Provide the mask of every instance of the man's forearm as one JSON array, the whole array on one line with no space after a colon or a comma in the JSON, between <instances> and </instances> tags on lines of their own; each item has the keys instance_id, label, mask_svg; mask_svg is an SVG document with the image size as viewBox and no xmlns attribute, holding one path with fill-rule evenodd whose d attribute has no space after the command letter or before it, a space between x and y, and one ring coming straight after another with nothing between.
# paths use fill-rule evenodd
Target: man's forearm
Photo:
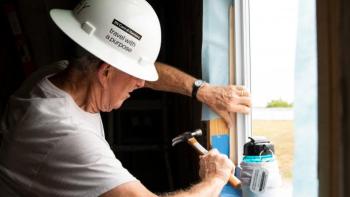
<instances>
[{"instance_id":1,"label":"man's forearm","mask_svg":"<svg viewBox=\"0 0 350 197\"><path fill-rule=\"evenodd\" d=\"M218 197L225 184L223 181L215 178L214 179L203 181L197 184L192 186L190 189L182 191L179 191L171 193L161 195L161 197L200 197Z\"/></svg>"},{"instance_id":2,"label":"man's forearm","mask_svg":"<svg viewBox=\"0 0 350 197\"><path fill-rule=\"evenodd\" d=\"M156 81L152 82L146 81L145 86L146 87L151 88L157 90L172 92L181 94L189 96L191 96L192 89L192 85L196 79L193 77L175 68L165 64L164 63L156 62L156 68L159 74L159 79Z\"/></svg>"},{"instance_id":3,"label":"man's forearm","mask_svg":"<svg viewBox=\"0 0 350 197\"><path fill-rule=\"evenodd\" d=\"M225 120L230 128L233 124L232 116L228 113L235 112L244 113L246 114L250 112L251 101L249 93L244 87L240 86L231 85L223 86L218 86L212 85L208 83L204 83L198 90L196 94L196 99L202 103L205 104ZM175 68L165 64L156 61L156 68L158 72L159 76L159 80L152 82L146 81L144 86L156 90L178 93L184 95L192 97L193 82L197 79Z\"/></svg>"}]
</instances>

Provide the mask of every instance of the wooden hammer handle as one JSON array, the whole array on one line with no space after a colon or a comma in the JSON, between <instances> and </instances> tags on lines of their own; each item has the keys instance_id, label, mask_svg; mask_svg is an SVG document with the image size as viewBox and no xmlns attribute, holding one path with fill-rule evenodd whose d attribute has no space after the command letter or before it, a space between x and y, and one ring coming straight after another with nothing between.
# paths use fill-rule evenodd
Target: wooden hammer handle
<instances>
[{"instance_id":1,"label":"wooden hammer handle","mask_svg":"<svg viewBox=\"0 0 350 197\"><path fill-rule=\"evenodd\" d=\"M208 153L208 150L207 150L193 137L187 140L189 141L187 141L200 155L204 155Z\"/></svg>"},{"instance_id":2,"label":"wooden hammer handle","mask_svg":"<svg viewBox=\"0 0 350 197\"><path fill-rule=\"evenodd\" d=\"M241 186L241 182L237 177L232 174L231 175L228 181L232 187L233 186L235 188L240 188Z\"/></svg>"},{"instance_id":3,"label":"wooden hammer handle","mask_svg":"<svg viewBox=\"0 0 350 197\"><path fill-rule=\"evenodd\" d=\"M207 154L208 152L208 150L207 150L193 137L187 140L188 144L189 144L201 155ZM234 188L240 188L241 184L241 181L236 177L232 174L231 175L228 181Z\"/></svg>"}]
</instances>

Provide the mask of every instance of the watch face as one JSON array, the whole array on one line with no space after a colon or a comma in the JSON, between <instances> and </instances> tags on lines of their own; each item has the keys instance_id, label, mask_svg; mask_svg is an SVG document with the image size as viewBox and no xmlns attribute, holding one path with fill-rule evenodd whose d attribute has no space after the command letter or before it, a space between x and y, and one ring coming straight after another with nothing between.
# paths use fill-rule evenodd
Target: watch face
<instances>
[{"instance_id":1,"label":"watch face","mask_svg":"<svg viewBox=\"0 0 350 197\"><path fill-rule=\"evenodd\" d=\"M203 81L201 80L196 80L194 84L196 85L194 86L200 87L203 83Z\"/></svg>"}]
</instances>

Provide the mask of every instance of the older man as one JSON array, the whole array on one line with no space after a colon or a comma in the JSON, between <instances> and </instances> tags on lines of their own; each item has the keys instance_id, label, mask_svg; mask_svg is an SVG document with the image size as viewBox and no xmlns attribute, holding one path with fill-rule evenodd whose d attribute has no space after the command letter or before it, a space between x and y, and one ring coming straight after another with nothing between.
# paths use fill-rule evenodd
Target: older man
<instances>
[{"instance_id":1,"label":"older man","mask_svg":"<svg viewBox=\"0 0 350 197\"><path fill-rule=\"evenodd\" d=\"M57 62L38 71L10 98L4 118L1 124L1 132L5 135L0 152L0 196L155 196L127 171L115 157L104 137L104 132L99 112L118 109L134 89L145 87L145 80L154 82L147 82L146 86L156 89L181 93L187 95L193 95L219 112L228 112L222 107L227 106L230 111L248 112L251 99L234 87L213 87L205 83L197 87L193 85L195 78L162 63L154 63L159 51L160 43L160 29L158 20L151 6L145 0L85 0L78 5L73 12L65 10L54 10L50 14L58 26L79 45L76 56L68 61ZM201 182L184 191L176 192L168 196L218 196L235 167L226 156L213 150L201 158L200 167ZM157 69L160 76L158 81L154 81L158 78ZM194 88L198 94L192 94Z\"/></svg>"}]
</instances>

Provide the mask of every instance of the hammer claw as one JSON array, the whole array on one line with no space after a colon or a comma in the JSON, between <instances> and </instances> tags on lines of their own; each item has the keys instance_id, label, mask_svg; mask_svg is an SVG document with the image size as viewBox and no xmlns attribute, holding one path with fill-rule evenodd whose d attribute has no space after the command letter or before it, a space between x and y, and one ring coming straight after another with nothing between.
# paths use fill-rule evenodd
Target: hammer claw
<instances>
[{"instance_id":1,"label":"hammer claw","mask_svg":"<svg viewBox=\"0 0 350 197\"><path fill-rule=\"evenodd\" d=\"M174 138L172 141L172 146L174 146L178 143L184 141L180 138L183 138L181 136Z\"/></svg>"},{"instance_id":2,"label":"hammer claw","mask_svg":"<svg viewBox=\"0 0 350 197\"><path fill-rule=\"evenodd\" d=\"M176 137L172 140L172 146L174 146L178 143L180 142L187 141L187 139L191 137L191 133L190 132L186 132Z\"/></svg>"}]
</instances>

